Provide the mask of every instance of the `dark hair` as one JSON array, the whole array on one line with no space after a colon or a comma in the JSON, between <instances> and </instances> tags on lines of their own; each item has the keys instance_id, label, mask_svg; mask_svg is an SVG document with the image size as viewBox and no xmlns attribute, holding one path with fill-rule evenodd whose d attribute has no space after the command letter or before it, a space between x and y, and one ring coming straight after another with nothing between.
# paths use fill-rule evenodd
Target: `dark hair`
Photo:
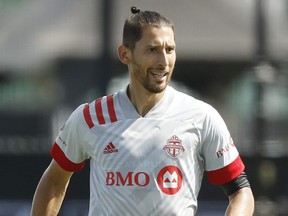
<instances>
[{"instance_id":1,"label":"dark hair","mask_svg":"<svg viewBox=\"0 0 288 216\"><path fill-rule=\"evenodd\" d=\"M133 51L135 47L136 42L140 40L141 38L143 29L147 27L154 27L158 28L163 27L171 27L173 31L175 37L174 27L173 23L170 20L158 13L153 11L142 11L134 6L130 8L133 15L130 18L126 19L123 30L123 45Z\"/></svg>"}]
</instances>

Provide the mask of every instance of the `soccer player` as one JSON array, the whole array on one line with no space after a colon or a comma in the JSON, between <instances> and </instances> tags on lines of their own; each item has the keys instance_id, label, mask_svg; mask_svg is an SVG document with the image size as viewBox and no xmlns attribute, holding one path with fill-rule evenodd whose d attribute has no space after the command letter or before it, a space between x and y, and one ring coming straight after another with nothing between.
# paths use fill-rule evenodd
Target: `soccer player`
<instances>
[{"instance_id":1,"label":"soccer player","mask_svg":"<svg viewBox=\"0 0 288 216\"><path fill-rule=\"evenodd\" d=\"M157 12L140 10L132 6L132 16L124 22L123 43L118 47L119 61L128 66L130 81L126 88L111 95L101 97L90 103L81 105L74 111L61 129L51 150L52 162L44 173L37 187L33 200L31 214L33 216L57 215L62 204L72 173L82 169L86 161L90 160L90 195L89 216L103 215L136 216L168 215L191 216L196 214L197 206L197 197L200 189L203 173L206 172L211 183L222 187L229 198L229 203L226 214L235 216L240 215L248 216L253 214L254 208L254 200L247 177L244 171L244 165L224 121L212 106L176 90L168 85L172 75L176 59L176 49L174 28L172 22Z\"/></svg>"}]
</instances>

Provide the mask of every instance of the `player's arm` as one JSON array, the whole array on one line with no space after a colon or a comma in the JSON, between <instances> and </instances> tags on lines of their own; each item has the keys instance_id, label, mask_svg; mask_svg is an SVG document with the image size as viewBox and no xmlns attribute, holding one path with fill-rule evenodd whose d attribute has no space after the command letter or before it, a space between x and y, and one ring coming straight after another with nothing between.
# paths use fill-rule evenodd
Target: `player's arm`
<instances>
[{"instance_id":1,"label":"player's arm","mask_svg":"<svg viewBox=\"0 0 288 216\"><path fill-rule=\"evenodd\" d=\"M226 194L229 198L229 204L226 211L226 215L229 216L252 216L254 211L254 199L253 195L249 182L245 173L244 172L241 174L235 179L221 186Z\"/></svg>"},{"instance_id":2,"label":"player's arm","mask_svg":"<svg viewBox=\"0 0 288 216\"><path fill-rule=\"evenodd\" d=\"M246 187L247 188L243 188L236 192L232 195L229 196L229 204L225 215L230 216L252 216L254 211L254 199L252 194L251 189Z\"/></svg>"},{"instance_id":3,"label":"player's arm","mask_svg":"<svg viewBox=\"0 0 288 216\"><path fill-rule=\"evenodd\" d=\"M71 177L73 173L66 171L59 166L56 161L52 160L49 166L43 174L36 189L33 200L32 205L31 212L31 216L54 216L58 215L61 205L63 200Z\"/></svg>"}]
</instances>

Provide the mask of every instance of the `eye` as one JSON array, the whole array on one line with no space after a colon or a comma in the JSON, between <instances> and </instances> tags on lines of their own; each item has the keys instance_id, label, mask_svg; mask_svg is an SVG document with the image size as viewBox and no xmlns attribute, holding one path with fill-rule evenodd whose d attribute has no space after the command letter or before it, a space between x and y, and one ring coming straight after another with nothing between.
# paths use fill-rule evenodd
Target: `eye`
<instances>
[{"instance_id":1,"label":"eye","mask_svg":"<svg viewBox=\"0 0 288 216\"><path fill-rule=\"evenodd\" d=\"M157 50L157 48L155 47L150 47L146 50L148 50L148 52L156 52Z\"/></svg>"},{"instance_id":2,"label":"eye","mask_svg":"<svg viewBox=\"0 0 288 216\"><path fill-rule=\"evenodd\" d=\"M167 47L166 50L167 53L172 53L175 49L175 47Z\"/></svg>"}]
</instances>

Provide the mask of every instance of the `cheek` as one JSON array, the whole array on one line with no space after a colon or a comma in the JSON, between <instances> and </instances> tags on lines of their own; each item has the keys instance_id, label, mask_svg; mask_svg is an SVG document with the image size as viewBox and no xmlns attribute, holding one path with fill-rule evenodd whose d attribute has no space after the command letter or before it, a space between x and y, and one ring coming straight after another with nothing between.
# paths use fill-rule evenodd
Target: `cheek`
<instances>
[{"instance_id":1,"label":"cheek","mask_svg":"<svg viewBox=\"0 0 288 216\"><path fill-rule=\"evenodd\" d=\"M130 69L132 76L140 77L139 76L141 77L146 75L143 74L145 74L146 68L144 67L143 66L141 63L134 61L133 62L131 65L131 71Z\"/></svg>"},{"instance_id":2,"label":"cheek","mask_svg":"<svg viewBox=\"0 0 288 216\"><path fill-rule=\"evenodd\" d=\"M174 61L170 61L169 64L170 69L173 70L175 65L175 59Z\"/></svg>"},{"instance_id":3,"label":"cheek","mask_svg":"<svg viewBox=\"0 0 288 216\"><path fill-rule=\"evenodd\" d=\"M135 61L133 62L134 70L139 71L141 71L142 67L143 69L143 64L142 63L138 61Z\"/></svg>"},{"instance_id":4,"label":"cheek","mask_svg":"<svg viewBox=\"0 0 288 216\"><path fill-rule=\"evenodd\" d=\"M152 60L147 59L143 59L140 61L134 61L134 69L137 70L138 73L145 74L148 69L149 71L149 68L152 68L154 64L154 63L150 61Z\"/></svg>"},{"instance_id":5,"label":"cheek","mask_svg":"<svg viewBox=\"0 0 288 216\"><path fill-rule=\"evenodd\" d=\"M174 67L176 60L176 55L175 54L171 54L171 56L169 56L169 60L167 61L169 61L169 65L172 67Z\"/></svg>"}]
</instances>

